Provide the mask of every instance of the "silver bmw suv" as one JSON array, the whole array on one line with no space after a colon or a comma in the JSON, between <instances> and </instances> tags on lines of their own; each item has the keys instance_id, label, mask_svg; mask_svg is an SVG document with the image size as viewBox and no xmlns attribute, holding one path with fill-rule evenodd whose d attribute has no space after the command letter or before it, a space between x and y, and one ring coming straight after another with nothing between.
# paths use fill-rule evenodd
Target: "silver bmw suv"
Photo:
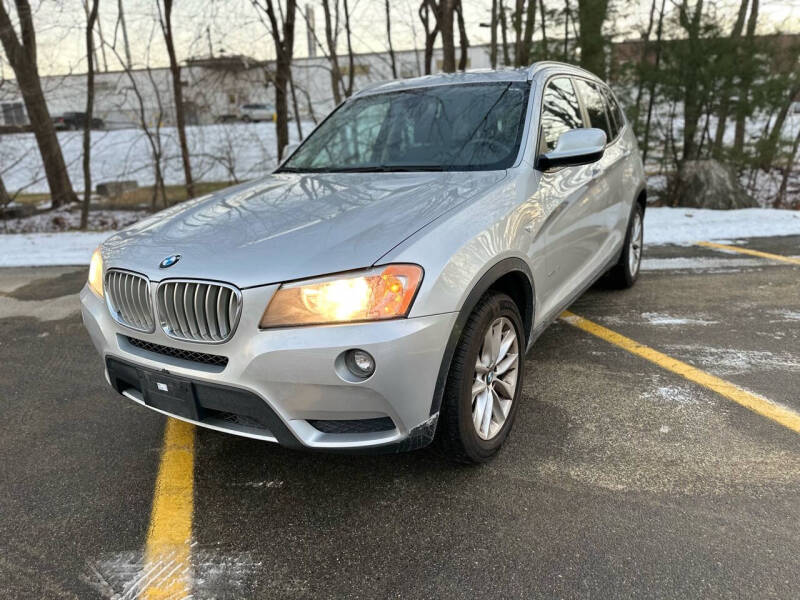
<instances>
[{"instance_id":1,"label":"silver bmw suv","mask_svg":"<svg viewBox=\"0 0 800 600\"><path fill-rule=\"evenodd\" d=\"M455 459L474 462L489 460L507 438L520 403L526 352L546 326L601 275L620 288L633 285L640 267L646 182L634 134L610 89L593 74L566 64L543 62L524 69L442 75L381 84L358 93L339 106L270 176L172 207L110 237L93 255L87 284L81 294L83 320L105 364L107 381L117 392L146 407L201 426L297 448L349 451L409 450L436 442Z\"/></svg>"}]
</instances>

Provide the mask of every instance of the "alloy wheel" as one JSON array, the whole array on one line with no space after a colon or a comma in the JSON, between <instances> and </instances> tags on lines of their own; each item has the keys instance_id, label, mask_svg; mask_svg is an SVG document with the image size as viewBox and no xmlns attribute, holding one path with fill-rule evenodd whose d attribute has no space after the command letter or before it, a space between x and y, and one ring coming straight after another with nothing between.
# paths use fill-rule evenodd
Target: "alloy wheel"
<instances>
[{"instance_id":1,"label":"alloy wheel","mask_svg":"<svg viewBox=\"0 0 800 600\"><path fill-rule=\"evenodd\" d=\"M500 432L510 412L516 390L519 365L519 343L516 330L511 320L505 317L499 317L493 321L487 329L476 361L472 393L472 418L475 429L479 437L484 440L490 440Z\"/></svg>"}]
</instances>

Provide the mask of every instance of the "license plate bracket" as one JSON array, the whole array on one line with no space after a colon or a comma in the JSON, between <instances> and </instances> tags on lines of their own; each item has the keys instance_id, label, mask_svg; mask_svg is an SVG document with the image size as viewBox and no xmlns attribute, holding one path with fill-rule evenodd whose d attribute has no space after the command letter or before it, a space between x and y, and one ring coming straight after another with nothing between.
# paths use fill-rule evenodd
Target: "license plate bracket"
<instances>
[{"instance_id":1,"label":"license plate bracket","mask_svg":"<svg viewBox=\"0 0 800 600\"><path fill-rule=\"evenodd\" d=\"M199 421L199 416L196 399L191 382L183 379L159 372L140 371L144 401L147 405L181 417Z\"/></svg>"}]
</instances>

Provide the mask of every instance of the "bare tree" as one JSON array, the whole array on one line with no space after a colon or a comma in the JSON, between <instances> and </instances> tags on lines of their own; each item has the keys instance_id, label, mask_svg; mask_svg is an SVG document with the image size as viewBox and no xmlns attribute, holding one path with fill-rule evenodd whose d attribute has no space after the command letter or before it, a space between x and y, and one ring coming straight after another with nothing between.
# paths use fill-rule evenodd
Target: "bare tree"
<instances>
[{"instance_id":1,"label":"bare tree","mask_svg":"<svg viewBox=\"0 0 800 600\"><path fill-rule=\"evenodd\" d=\"M542 56L545 61L548 57L548 51L546 25L547 18L544 4L544 0L539 0L540 17L540 21L542 40Z\"/></svg>"},{"instance_id":2,"label":"bare tree","mask_svg":"<svg viewBox=\"0 0 800 600\"><path fill-rule=\"evenodd\" d=\"M123 0L118 0L118 15L117 24L121 29L126 60L124 64L126 65L128 69L132 68L132 61L126 23L125 20L123 5Z\"/></svg>"},{"instance_id":3,"label":"bare tree","mask_svg":"<svg viewBox=\"0 0 800 600\"><path fill-rule=\"evenodd\" d=\"M497 67L497 39L498 17L498 0L492 0L490 19L490 64L493 69Z\"/></svg>"},{"instance_id":4,"label":"bare tree","mask_svg":"<svg viewBox=\"0 0 800 600\"><path fill-rule=\"evenodd\" d=\"M728 69L728 74L723 83L720 94L720 101L715 136L712 150L714 155L719 155L722 148L726 124L730 108L730 98L732 90L733 76L733 69ZM733 63L741 52L739 40L744 26L749 0L741 0L737 17L729 37ZM729 57L723 57L724 60Z\"/></svg>"},{"instance_id":5,"label":"bare tree","mask_svg":"<svg viewBox=\"0 0 800 600\"><path fill-rule=\"evenodd\" d=\"M581 50L580 62L583 67L601 77L605 75L605 42L602 34L602 30L607 15L609 0L578 0L579 43Z\"/></svg>"},{"instance_id":6,"label":"bare tree","mask_svg":"<svg viewBox=\"0 0 800 600\"><path fill-rule=\"evenodd\" d=\"M352 47L352 36L350 14L348 0L343 0L345 34L348 54L348 81L345 93L346 97L350 97L353 93L354 89L355 65L353 48Z\"/></svg>"},{"instance_id":7,"label":"bare tree","mask_svg":"<svg viewBox=\"0 0 800 600\"><path fill-rule=\"evenodd\" d=\"M457 0L423 0L423 7L429 7L429 12L433 14L436 22L436 28L432 31L441 33L442 43L442 71L447 72L455 72L456 68L455 51L454 22L454 18ZM427 59L429 47L432 54L434 36L429 45L426 39L426 57ZM426 11L424 19L421 15L426 31L428 31L428 11Z\"/></svg>"},{"instance_id":8,"label":"bare tree","mask_svg":"<svg viewBox=\"0 0 800 600\"><path fill-rule=\"evenodd\" d=\"M505 67L511 64L508 40L508 25L506 17L505 0L498 0L499 4L499 22L501 30L501 35L503 54L503 63Z\"/></svg>"},{"instance_id":9,"label":"bare tree","mask_svg":"<svg viewBox=\"0 0 800 600\"><path fill-rule=\"evenodd\" d=\"M433 11L428 0L422 0L418 11L425 33L424 66L424 74L432 74L432 61L434 45L436 39L439 33L439 25L438 20L434 18L433 24L431 23L430 16Z\"/></svg>"},{"instance_id":10,"label":"bare tree","mask_svg":"<svg viewBox=\"0 0 800 600\"><path fill-rule=\"evenodd\" d=\"M339 4L338 0L334 0L334 15L331 14L330 4L329 0L322 0L323 9L325 20L325 32L328 58L330 65L330 70L331 84L334 101L336 105L340 104L342 100L342 73L338 61L337 48L339 21Z\"/></svg>"},{"instance_id":11,"label":"bare tree","mask_svg":"<svg viewBox=\"0 0 800 600\"><path fill-rule=\"evenodd\" d=\"M173 0L163 0L163 13L160 2L158 4L159 20L169 59L172 82L177 131L180 145L186 192L189 198L194 198L194 184L192 176L189 150L186 136L182 86L180 65L177 60L175 48L172 21L172 14Z\"/></svg>"},{"instance_id":12,"label":"bare tree","mask_svg":"<svg viewBox=\"0 0 800 600\"><path fill-rule=\"evenodd\" d=\"M13 26L4 1L0 1L0 39L8 61L15 73L18 85L24 101L31 126L39 148L51 196L51 206L55 208L77 200L67 173L66 166L44 96L38 71L36 37L31 8L28 0L15 0L20 32L19 37Z\"/></svg>"},{"instance_id":13,"label":"bare tree","mask_svg":"<svg viewBox=\"0 0 800 600\"><path fill-rule=\"evenodd\" d=\"M746 61L740 77L739 97L737 106L734 141L734 151L739 154L743 151L745 132L745 121L750 112L749 102L753 76L752 58L755 53L755 43L754 39L759 9L759 0L752 0L751 6L746 29L744 49L744 55L748 57Z\"/></svg>"},{"instance_id":14,"label":"bare tree","mask_svg":"<svg viewBox=\"0 0 800 600\"><path fill-rule=\"evenodd\" d=\"M463 5L461 0L456 0L456 11L459 34L460 53L459 57L458 70L462 71L466 70L468 61L468 55L469 41L467 35L465 22L463 12Z\"/></svg>"},{"instance_id":15,"label":"bare tree","mask_svg":"<svg viewBox=\"0 0 800 600\"><path fill-rule=\"evenodd\" d=\"M282 160L284 148L289 142L288 132L288 88L291 75L291 65L293 56L294 34L294 28L296 12L296 0L286 0L285 10L281 12L280 22L272 0L263 0L263 4L258 0L252 0L255 6L266 13L269 21L269 30L273 39L276 55L276 64L274 80L275 88L276 124L276 136L278 161Z\"/></svg>"},{"instance_id":16,"label":"bare tree","mask_svg":"<svg viewBox=\"0 0 800 600\"><path fill-rule=\"evenodd\" d=\"M646 161L649 145L649 141L653 110L655 101L655 92L656 78L651 76L648 92L648 106L643 137L642 160ZM657 73L660 67L662 55L663 23L664 20L666 0L661 0L661 3L657 27L654 64L654 71Z\"/></svg>"},{"instance_id":17,"label":"bare tree","mask_svg":"<svg viewBox=\"0 0 800 600\"><path fill-rule=\"evenodd\" d=\"M0 174L0 206L4 207L11 203L11 198L6 188L2 178L2 174Z\"/></svg>"},{"instance_id":18,"label":"bare tree","mask_svg":"<svg viewBox=\"0 0 800 600\"><path fill-rule=\"evenodd\" d=\"M390 58L392 77L397 80L398 76L395 53L392 42L391 31L392 30L391 23L391 19L390 0L385 0L386 28L388 49Z\"/></svg>"},{"instance_id":19,"label":"bare tree","mask_svg":"<svg viewBox=\"0 0 800 600\"><path fill-rule=\"evenodd\" d=\"M94 44L94 29L98 14L99 0L92 0L91 7L88 12L86 30L87 70L86 116L83 129L83 159L84 196L80 220L80 229L85 230L88 224L88 215L92 189L91 168L90 164L91 156L91 133L94 103L95 88L94 83L94 73L95 69L94 60L95 51Z\"/></svg>"},{"instance_id":20,"label":"bare tree","mask_svg":"<svg viewBox=\"0 0 800 600\"><path fill-rule=\"evenodd\" d=\"M515 9L512 20L515 36L514 65L518 67L528 64L530 60L533 32L535 24L535 14L536 0L516 0Z\"/></svg>"}]
</instances>

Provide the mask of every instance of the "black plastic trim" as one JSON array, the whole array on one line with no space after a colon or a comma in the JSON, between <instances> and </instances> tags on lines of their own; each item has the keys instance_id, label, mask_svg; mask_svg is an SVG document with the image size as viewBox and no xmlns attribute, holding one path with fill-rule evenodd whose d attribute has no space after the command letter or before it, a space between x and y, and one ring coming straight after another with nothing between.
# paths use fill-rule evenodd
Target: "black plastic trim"
<instances>
[{"instance_id":1,"label":"black plastic trim","mask_svg":"<svg viewBox=\"0 0 800 600\"><path fill-rule=\"evenodd\" d=\"M430 412L431 416L435 415L440 409L452 358L464 327L470 315L480 299L493 284L503 276L513 272L521 272L526 276L531 286L530 307L530 324L534 322L535 290L532 274L528 265L525 261L519 258L512 257L501 260L490 268L478 281L474 286L463 303L452 329L446 346L436 381ZM528 320L523 312L523 321Z\"/></svg>"},{"instance_id":2,"label":"black plastic trim","mask_svg":"<svg viewBox=\"0 0 800 600\"><path fill-rule=\"evenodd\" d=\"M219 420L219 413L229 413L242 416L260 423L282 446L298 449L305 447L290 431L280 418L261 397L252 392L239 388L200 381L172 374L166 369L160 371L139 366L117 358L108 356L105 362L112 387L120 394L131 387L141 393L148 404L144 381L163 375L179 383L183 389L189 406L186 414L173 413L202 423L204 419Z\"/></svg>"}]
</instances>

